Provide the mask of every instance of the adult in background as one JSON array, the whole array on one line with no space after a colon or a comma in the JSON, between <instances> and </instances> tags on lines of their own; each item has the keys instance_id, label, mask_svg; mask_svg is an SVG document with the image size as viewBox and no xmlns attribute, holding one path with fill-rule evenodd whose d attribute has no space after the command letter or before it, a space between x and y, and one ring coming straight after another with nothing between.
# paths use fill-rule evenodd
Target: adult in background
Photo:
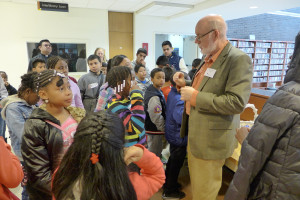
<instances>
[{"instance_id":1,"label":"adult in background","mask_svg":"<svg viewBox=\"0 0 300 200\"><path fill-rule=\"evenodd\" d=\"M87 72L87 68L86 53L86 49L82 49L79 54L79 56L76 63L76 71L79 72Z\"/></svg>"},{"instance_id":2,"label":"adult in background","mask_svg":"<svg viewBox=\"0 0 300 200\"><path fill-rule=\"evenodd\" d=\"M103 48L96 48L95 53L94 51L94 55L96 55L100 57L102 65L104 63L107 63L107 61L105 53L105 49Z\"/></svg>"},{"instance_id":3,"label":"adult in background","mask_svg":"<svg viewBox=\"0 0 300 200\"><path fill-rule=\"evenodd\" d=\"M182 71L188 73L188 70L185 63L183 58L178 55L174 52L173 53L173 48L171 42L169 41L164 41L162 44L162 46L163 54L169 58L169 63L171 68L172 67L177 71Z\"/></svg>"},{"instance_id":4,"label":"adult in background","mask_svg":"<svg viewBox=\"0 0 300 200\"><path fill-rule=\"evenodd\" d=\"M52 47L52 46L49 40L47 39L45 39L40 41L38 47L40 51L40 53L36 56L31 59L30 60L28 68L28 72L32 71L33 65L32 67L32 62L37 59L41 59L46 61L44 62L47 63L48 58L51 57Z\"/></svg>"},{"instance_id":5,"label":"adult in background","mask_svg":"<svg viewBox=\"0 0 300 200\"><path fill-rule=\"evenodd\" d=\"M196 35L195 40L204 55L206 55L204 63L196 72L192 82L185 81L181 72L177 72L174 76L174 80L181 92L181 100L185 100L185 110L183 113L181 132L182 137L188 134L188 160L192 189L193 199L198 200L215 200L218 194L222 181L222 167L225 163L225 159L231 156L237 145L235 137L235 130L239 127L240 115L248 101L250 95L253 70L251 59L245 53L231 45L226 38L227 26L222 16L210 15L199 20L195 28Z\"/></svg>"}]
</instances>

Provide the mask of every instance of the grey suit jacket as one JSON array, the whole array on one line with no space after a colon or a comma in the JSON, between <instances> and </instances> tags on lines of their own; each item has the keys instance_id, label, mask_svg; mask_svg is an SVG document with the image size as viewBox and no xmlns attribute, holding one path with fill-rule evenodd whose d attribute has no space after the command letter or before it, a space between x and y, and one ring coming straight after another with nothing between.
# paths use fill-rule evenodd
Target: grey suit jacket
<instances>
[{"instance_id":1,"label":"grey suit jacket","mask_svg":"<svg viewBox=\"0 0 300 200\"><path fill-rule=\"evenodd\" d=\"M253 71L251 60L248 55L228 43L213 64L211 68L217 70L212 78L205 76L198 89L199 92L196 99L196 106L191 108L190 114L188 117L184 111L181 130L181 136L188 134L188 141L192 154L197 158L210 160L223 159L227 158L231 156L237 144L237 142L234 136L237 127L239 127L240 115L248 101L250 96Z\"/></svg>"}]
</instances>

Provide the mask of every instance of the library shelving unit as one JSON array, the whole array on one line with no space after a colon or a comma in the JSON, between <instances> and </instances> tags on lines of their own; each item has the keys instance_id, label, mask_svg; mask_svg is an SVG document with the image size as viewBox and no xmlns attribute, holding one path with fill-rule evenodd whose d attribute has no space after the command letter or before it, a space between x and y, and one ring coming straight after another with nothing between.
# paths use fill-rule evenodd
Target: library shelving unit
<instances>
[{"instance_id":1,"label":"library shelving unit","mask_svg":"<svg viewBox=\"0 0 300 200\"><path fill-rule=\"evenodd\" d=\"M288 41L277 41L257 40L235 39L229 39L232 45L240 49L246 53L252 59L253 65L253 76L252 87L265 87L280 86L283 82L289 61L294 49L294 42Z\"/></svg>"}]
</instances>

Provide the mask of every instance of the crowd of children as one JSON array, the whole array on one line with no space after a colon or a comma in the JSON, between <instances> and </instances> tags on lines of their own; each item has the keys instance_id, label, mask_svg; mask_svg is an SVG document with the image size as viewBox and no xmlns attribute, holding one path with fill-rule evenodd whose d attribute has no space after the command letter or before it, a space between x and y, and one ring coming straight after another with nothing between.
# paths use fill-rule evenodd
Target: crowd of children
<instances>
[{"instance_id":1,"label":"crowd of children","mask_svg":"<svg viewBox=\"0 0 300 200\"><path fill-rule=\"evenodd\" d=\"M168 57L164 56L159 57L157 61L158 67L153 69L149 75L144 60L148 51L141 48L137 54L137 60L132 62L124 55L118 55L107 61L105 55L105 49L97 48L94 54L87 58L89 72L81 77L78 82L68 75L68 61L58 56L52 56L45 60L38 58L32 61L32 70L21 77L21 84L18 91L8 83L6 72L0 72L3 80L0 89L4 91L1 95L1 119L5 120L15 156L10 152L10 148L0 136L0 147L7 150L1 151L0 166L6 167L21 162L23 168L15 167L11 168L13 176L7 182L0 180L0 199L10 199L14 197L8 188L17 186L21 181L23 186L22 199L148 199L164 185L163 198L174 197L182 198L186 195L179 190L178 175L186 154L186 138L181 139L179 135L180 123L180 113L184 107L172 79L175 69L168 65ZM162 150L170 143L171 154L165 173L162 161ZM172 99L167 101L169 93Z\"/></svg>"},{"instance_id":2,"label":"crowd of children","mask_svg":"<svg viewBox=\"0 0 300 200\"><path fill-rule=\"evenodd\" d=\"M152 71L148 73L145 60L148 52L142 48L138 49L136 61L130 61L126 55L117 55L107 61L104 48L98 48L86 59L90 71L77 80L69 75L69 61L57 56L51 55L52 47L49 40L43 40L38 44L41 53L31 59L28 68L28 73L21 76L21 83L17 90L9 83L7 74L0 70L0 200L15 200L19 198L9 190L22 183L22 200L80 200L148 200L162 187L162 199L183 199L185 195L178 180L179 173L187 154L193 199L215 199L219 187L221 170L225 160L222 155L201 157L193 147L208 147L198 152L215 151L224 151L227 157L227 150L223 143L233 143L235 137L223 135L236 130L231 127L235 113L240 113L249 96L240 96L241 91L250 90L252 74L251 60L229 44L226 38L226 23L218 16L207 16L197 23L195 40L205 57L193 60L192 69L188 74L184 59L174 52L170 40L162 43L163 55L158 58ZM299 199L300 149L299 140L300 120L300 31L296 37L294 53L285 75L284 83L265 104L253 127L237 129L236 137L242 145L238 168L225 195L224 200L249 199ZM211 92L207 89L200 92L196 90L205 75L204 71L217 66L228 71L224 74L219 72L210 83L212 88L224 87L224 91ZM219 129L214 136L206 135L201 131L207 120L207 128ZM209 111L192 101L196 97L198 102L206 101L206 107L214 107ZM7 144L4 132L7 125L11 146ZM205 34L201 34L206 26L214 24L214 28ZM162 155L163 149L169 149L170 156L168 160ZM85 61L75 67L85 72ZM190 79L196 79L191 88L186 85ZM234 69L245 66L244 73ZM239 73L249 77L245 79L240 79ZM200 118L201 127L195 128L198 123ZM195 140L195 135L205 135ZM207 72L207 78L215 75ZM221 79L221 85L213 84ZM85 59L86 55L82 52L81 58ZM245 87L235 87L245 83ZM226 125L224 133L221 125ZM205 177L206 173L210 174L209 178ZM215 105L208 103L216 101Z\"/></svg>"}]
</instances>

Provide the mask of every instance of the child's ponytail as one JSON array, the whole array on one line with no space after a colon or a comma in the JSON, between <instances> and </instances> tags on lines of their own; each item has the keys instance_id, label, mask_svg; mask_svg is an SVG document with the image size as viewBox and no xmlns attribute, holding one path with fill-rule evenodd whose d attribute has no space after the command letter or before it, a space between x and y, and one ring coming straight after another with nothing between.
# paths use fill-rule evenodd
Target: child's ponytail
<instances>
[{"instance_id":1,"label":"child's ponytail","mask_svg":"<svg viewBox=\"0 0 300 200\"><path fill-rule=\"evenodd\" d=\"M128 200L135 200L137 197L128 175L127 167L124 161L123 149L125 129L122 122L117 115L103 111L100 111L89 115L82 119L78 126L77 130L74 137L74 141L66 153L56 174L53 181L53 193L56 199L63 199L72 197L75 184L79 182L81 195L80 199L100 199L109 200L113 199Z\"/></svg>"}]
</instances>

